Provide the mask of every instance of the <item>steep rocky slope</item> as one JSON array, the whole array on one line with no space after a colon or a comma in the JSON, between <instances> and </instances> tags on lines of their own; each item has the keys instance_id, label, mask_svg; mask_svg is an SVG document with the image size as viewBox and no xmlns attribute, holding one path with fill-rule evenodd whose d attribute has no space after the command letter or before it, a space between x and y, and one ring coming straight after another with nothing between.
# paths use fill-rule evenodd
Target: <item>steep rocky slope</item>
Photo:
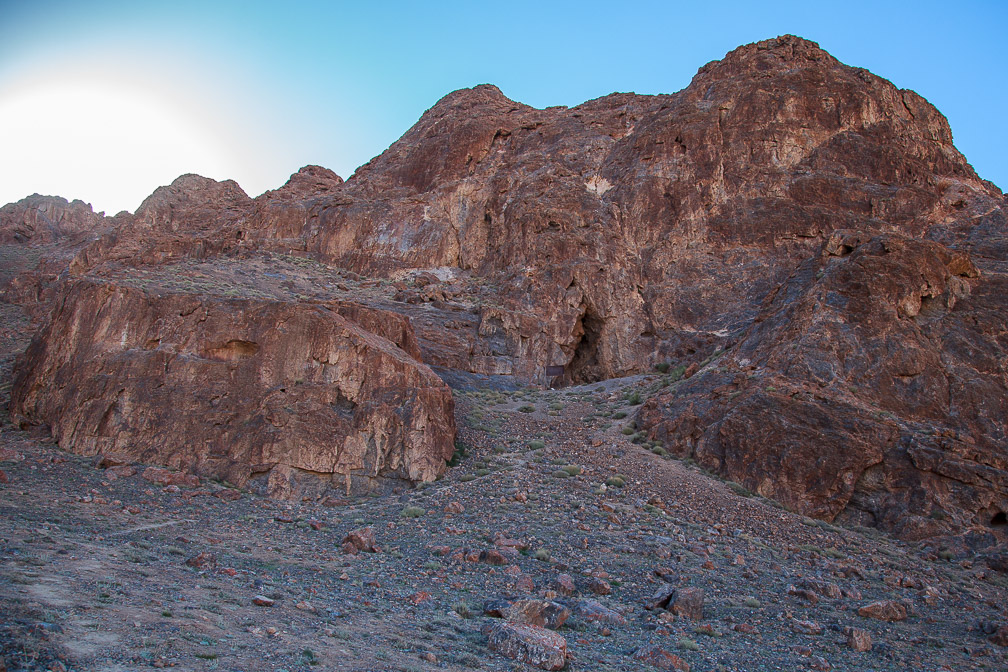
<instances>
[{"instance_id":1,"label":"steep rocky slope","mask_svg":"<svg viewBox=\"0 0 1008 672\"><path fill-rule=\"evenodd\" d=\"M256 486L278 498L330 490L359 494L379 489L381 480L394 477L414 482L430 481L442 474L454 450L455 427L451 392L437 376L390 341L359 327L322 303L208 298L185 294L154 295L132 288L82 281L69 286L57 300L49 325L37 336L19 364L12 397L14 423L48 424L62 447L76 453L165 465L246 487ZM373 331L403 338L401 318L391 314L384 320L373 311L360 311Z\"/></svg>"},{"instance_id":2,"label":"steep rocky slope","mask_svg":"<svg viewBox=\"0 0 1008 672\"><path fill-rule=\"evenodd\" d=\"M650 440L811 516L884 526L910 538L978 526L988 534L1003 534L1008 489L1005 419L1008 414L1008 338L1004 325L1008 256L1006 201L998 188L980 178L954 146L946 119L921 97L858 68L841 64L810 41L786 36L741 47L700 69L687 89L672 95L613 94L572 108L535 109L510 100L491 85L456 91L435 104L402 138L347 180L317 166L304 167L282 188L251 199L235 184L188 175L156 191L133 216L125 216L67 262L53 256L23 300L51 301L61 271L96 282L119 282L137 271L180 274L175 293L253 296L262 289L275 301L317 300L406 315L415 335L413 357L450 371L506 375L523 384L579 384L662 368L674 372L636 418ZM311 258L276 282L253 274L280 259ZM554 381L544 371L549 364L565 367ZM207 289L206 276L229 282Z\"/></svg>"}]
</instances>

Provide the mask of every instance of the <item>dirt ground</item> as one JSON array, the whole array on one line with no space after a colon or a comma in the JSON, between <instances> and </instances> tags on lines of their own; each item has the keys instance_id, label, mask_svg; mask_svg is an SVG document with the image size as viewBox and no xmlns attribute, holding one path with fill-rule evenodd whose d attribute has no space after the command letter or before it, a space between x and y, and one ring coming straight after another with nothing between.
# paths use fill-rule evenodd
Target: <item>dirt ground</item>
<instances>
[{"instance_id":1,"label":"dirt ground","mask_svg":"<svg viewBox=\"0 0 1008 672\"><path fill-rule=\"evenodd\" d=\"M0 488L0 644L6 670L127 670L167 667L190 670L410 670L531 669L488 649L487 627L501 620L483 613L487 601L526 596L563 600L573 614L557 632L567 640L569 670L652 670L634 655L653 644L695 670L1008 670L1008 654L988 636L1008 620L1008 577L981 562L932 545L911 547L872 530L842 528L804 518L664 454L634 430L635 401L663 383L658 375L558 391L514 389L468 377L456 392L460 436L458 462L436 483L360 500L276 502L207 481L196 487L163 486L143 478L144 466L100 469L93 460L60 451L44 432L0 426L0 466L7 480ZM703 589L702 616L691 619L647 604L663 586ZM860 607L888 599L906 607L906 619L890 622L860 615ZM378 551L344 554L343 543L349 530L372 527ZM857 652L850 643L852 628L870 635L871 650ZM572 578L574 594L563 596L563 574Z\"/></svg>"}]
</instances>

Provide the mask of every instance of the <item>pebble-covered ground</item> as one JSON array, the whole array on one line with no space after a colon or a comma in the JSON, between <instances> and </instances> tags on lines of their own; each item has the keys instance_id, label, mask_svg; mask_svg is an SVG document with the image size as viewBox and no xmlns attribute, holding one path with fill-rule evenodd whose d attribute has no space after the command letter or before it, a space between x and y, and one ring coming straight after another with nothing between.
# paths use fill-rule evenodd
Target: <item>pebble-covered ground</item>
<instances>
[{"instance_id":1,"label":"pebble-covered ground","mask_svg":"<svg viewBox=\"0 0 1008 672\"><path fill-rule=\"evenodd\" d=\"M460 432L457 462L442 480L419 488L357 500L274 502L216 483L163 486L172 476L130 465L101 468L94 461L57 450L45 435L0 426L0 670L131 670L168 667L189 670L522 670L533 668L500 654L503 617L550 602L564 616L556 633L566 642L566 670L1008 670L1008 650L997 628L1008 625L1008 576L981 561L931 546L908 546L873 530L841 528L804 518L670 457L635 431L632 418L640 399L667 380L653 376L557 391L465 387L456 391Z\"/></svg>"}]
</instances>

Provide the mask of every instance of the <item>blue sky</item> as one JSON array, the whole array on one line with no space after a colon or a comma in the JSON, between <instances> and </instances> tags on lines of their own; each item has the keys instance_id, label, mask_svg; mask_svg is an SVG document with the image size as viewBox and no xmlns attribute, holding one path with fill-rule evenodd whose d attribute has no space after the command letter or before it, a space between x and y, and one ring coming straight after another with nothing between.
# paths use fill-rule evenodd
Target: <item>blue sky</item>
<instances>
[{"instance_id":1,"label":"blue sky","mask_svg":"<svg viewBox=\"0 0 1008 672\"><path fill-rule=\"evenodd\" d=\"M957 145L981 176L1008 187L1008 137L1003 113L1008 107L1004 37L1008 30L1008 2L963 2L956 7L940 2L755 3L597 2L288 2L163 2L9 0L0 5L0 193L0 204L36 191L82 199L105 211L134 210L148 193L185 171L236 181L253 196L280 185L302 165L318 162L345 176L392 143L447 91L486 82L496 84L511 98L534 106L573 105L611 92L670 93L685 87L700 66L742 44L790 32L814 40L844 63L863 67L925 97L949 118Z\"/></svg>"}]
</instances>

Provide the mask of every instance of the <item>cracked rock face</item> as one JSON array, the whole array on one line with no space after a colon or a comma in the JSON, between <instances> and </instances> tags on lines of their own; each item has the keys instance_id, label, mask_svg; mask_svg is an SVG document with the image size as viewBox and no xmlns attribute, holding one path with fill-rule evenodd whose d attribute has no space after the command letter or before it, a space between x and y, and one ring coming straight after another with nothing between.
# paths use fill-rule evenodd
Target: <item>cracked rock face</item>
<instances>
[{"instance_id":1,"label":"cracked rock face","mask_svg":"<svg viewBox=\"0 0 1008 672\"><path fill-rule=\"evenodd\" d=\"M646 401L640 423L673 450L755 491L811 516L885 527L911 539L929 536L947 527L991 526L1008 506L1008 439L1004 423L1008 410L1004 367L1005 331L992 317L1003 309L1008 283L1001 274L982 275L968 257L936 243L891 234L875 236L862 232L839 232L824 245L822 255L803 264L766 302L758 319L721 361L685 382L679 389Z\"/></svg>"},{"instance_id":2,"label":"cracked rock face","mask_svg":"<svg viewBox=\"0 0 1008 672\"><path fill-rule=\"evenodd\" d=\"M981 179L954 146L947 120L923 98L861 69L841 64L811 41L787 36L743 46L701 68L687 89L671 95L612 94L571 108L533 109L486 85L449 93L395 143L345 181L323 167L307 166L282 187L251 200L237 185L187 175L162 188L73 258L69 274L101 276L188 260L265 258L267 253L310 257L366 282L403 285L394 293L362 307L350 288L348 302L297 309L317 315L327 310L397 343L414 361L404 389L438 390L416 360L445 369L514 376L519 382L547 383L546 366L563 365L558 384L576 384L674 366L689 379L644 404L637 425L669 449L807 515L884 527L911 539L974 526L1003 531L1008 501L1008 332L1008 202L995 186ZM276 437L288 423L322 446L319 435L275 402L264 409L232 408L233 417L254 417L272 458L260 457L251 443L236 447L249 465L265 465L280 492L293 474L349 469L356 475L409 472L407 455L450 455L449 440L416 438L393 445L429 445L432 451L390 448L384 429L343 449L352 459L301 459L297 447ZM81 390L51 383L59 368L50 363L39 369L37 387L19 387L23 417L44 419L91 451L110 440L101 428L121 420L111 391L78 428L69 399ZM240 371L287 351L280 340L227 334L223 326L193 352L203 377L222 362ZM175 302L211 303L241 325L296 310L288 305L188 298L150 300L136 315L174 315ZM142 361L137 340L125 357L109 331L102 358L75 360L59 342L32 346L33 363L56 353L83 366ZM199 442L194 468L225 474L230 458ZM365 337L359 365L407 375ZM447 428L445 390L420 404L434 426ZM130 423L175 420L152 403ZM16 294L49 298L55 290L33 291L29 281ZM16 213L11 228L24 238L27 219ZM334 414L341 437L356 420ZM423 478L440 470L417 456ZM412 437L406 420L388 435ZM58 259L47 266L51 279L64 270ZM188 349L172 355L190 366ZM159 345L143 357L166 356ZM290 363L312 358L299 350ZM59 303L56 318L74 308ZM341 326L353 343L362 337Z\"/></svg>"},{"instance_id":3,"label":"cracked rock face","mask_svg":"<svg viewBox=\"0 0 1008 672\"><path fill-rule=\"evenodd\" d=\"M450 390L429 369L388 340L361 327L323 304L210 298L176 294L157 296L111 284L81 281L69 286L57 300L50 323L41 331L20 362L11 400L15 422L49 424L60 447L81 454L107 454L117 458L164 465L245 486L262 488L281 498L334 488L347 493L364 493L396 479L428 482L441 474L454 449L454 406ZM381 330L375 310L366 313L371 329ZM393 332L403 328L401 317L388 316Z\"/></svg>"}]
</instances>

